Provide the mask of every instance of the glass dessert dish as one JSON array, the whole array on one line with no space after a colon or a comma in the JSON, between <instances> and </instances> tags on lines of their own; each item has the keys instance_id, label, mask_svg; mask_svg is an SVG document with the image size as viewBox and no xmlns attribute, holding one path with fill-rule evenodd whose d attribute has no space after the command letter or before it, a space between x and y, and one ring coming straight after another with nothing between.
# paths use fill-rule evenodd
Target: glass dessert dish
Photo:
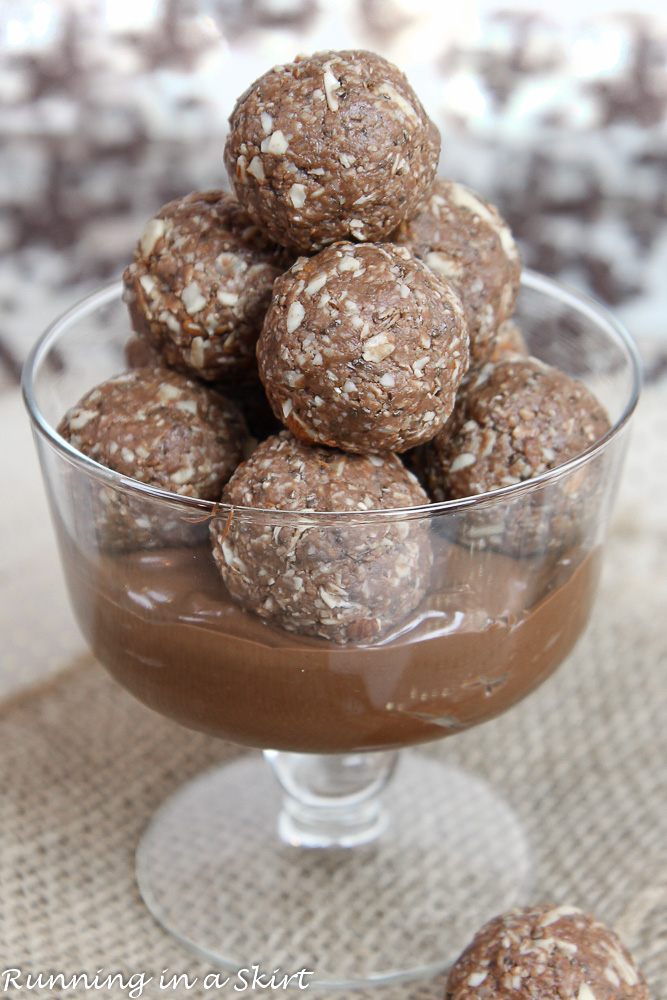
<instances>
[{"instance_id":1,"label":"glass dessert dish","mask_svg":"<svg viewBox=\"0 0 667 1000\"><path fill-rule=\"evenodd\" d=\"M162 807L141 841L136 859L139 888L153 915L180 940L225 969L308 970L305 985L361 985L429 975L448 966L483 921L523 899L530 875L530 850L513 809L478 777L461 773L427 753L403 749L455 734L503 713L543 682L567 656L586 625L596 589L602 551L639 384L639 365L629 336L604 309L538 275L526 272L515 317L532 354L587 384L607 410L612 429L586 452L547 474L479 497L399 510L316 513L230 507L175 496L118 475L74 450L55 430L63 414L93 385L125 369L123 350L129 331L119 283L101 289L57 320L37 343L25 367L23 384L73 607L83 633L99 660L121 684L147 706L186 726L264 753L246 754L190 783ZM290 631L290 622L266 621L232 602L212 557L208 530L213 522L271 536L278 546L302 541L302 573L322 572L322 554L334 538L338 553L352 557L367 537L414 542L414 564L395 562L396 578L369 578L369 590L392 586L391 608L379 638L337 642ZM334 620L341 606L334 585L325 596ZM426 590L415 598L412 582L419 571Z\"/></svg>"}]
</instances>

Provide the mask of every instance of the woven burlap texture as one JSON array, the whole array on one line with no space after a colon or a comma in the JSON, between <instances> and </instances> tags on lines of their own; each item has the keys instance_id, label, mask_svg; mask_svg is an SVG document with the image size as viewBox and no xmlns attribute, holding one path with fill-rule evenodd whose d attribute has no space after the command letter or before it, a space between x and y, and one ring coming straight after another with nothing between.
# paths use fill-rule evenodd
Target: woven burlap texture
<instances>
[{"instance_id":1,"label":"woven burlap texture","mask_svg":"<svg viewBox=\"0 0 667 1000\"><path fill-rule=\"evenodd\" d=\"M484 777L511 804L523 822L534 852L536 875L531 899L578 904L618 929L642 966L654 1000L667 997L667 585L664 568L667 545L667 462L667 391L646 392L636 423L600 591L590 626L572 656L546 684L503 718L423 750ZM159 975L164 968L203 978L211 970L163 932L143 906L134 882L134 852L140 835L157 806L189 777L240 752L234 748L182 729L140 706L91 662L84 662L44 687L5 704L0 711L0 970L94 972L98 969ZM443 996L444 976L433 980L386 989L375 996L429 999ZM127 990L78 990L15 994L42 998L127 997ZM200 989L152 992L148 986L143 997L210 997L218 994Z\"/></svg>"}]
</instances>

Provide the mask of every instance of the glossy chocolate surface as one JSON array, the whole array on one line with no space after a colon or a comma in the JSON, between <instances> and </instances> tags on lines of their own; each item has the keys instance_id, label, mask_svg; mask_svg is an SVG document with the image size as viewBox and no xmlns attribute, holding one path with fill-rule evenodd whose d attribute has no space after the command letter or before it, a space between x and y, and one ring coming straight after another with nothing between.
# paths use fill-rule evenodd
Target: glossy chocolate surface
<instances>
[{"instance_id":1,"label":"glossy chocolate surface","mask_svg":"<svg viewBox=\"0 0 667 1000\"><path fill-rule=\"evenodd\" d=\"M406 622L382 643L364 646L340 645L283 631L238 608L229 597L206 546L86 556L61 529L60 536L71 595L81 629L101 662L119 682L146 705L184 725L247 746L316 753L385 749L430 741L496 717L537 687L572 649L588 618L599 572L599 549L585 556L576 551L551 559L516 559L486 550L472 551L440 537L429 594Z\"/></svg>"}]
</instances>

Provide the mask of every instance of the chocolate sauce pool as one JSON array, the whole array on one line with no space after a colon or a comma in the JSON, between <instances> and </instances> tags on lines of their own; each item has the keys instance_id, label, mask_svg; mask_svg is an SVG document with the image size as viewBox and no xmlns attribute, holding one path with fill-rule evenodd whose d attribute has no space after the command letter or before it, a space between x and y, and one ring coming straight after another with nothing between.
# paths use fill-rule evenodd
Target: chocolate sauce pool
<instances>
[{"instance_id":1,"label":"chocolate sauce pool","mask_svg":"<svg viewBox=\"0 0 667 1000\"><path fill-rule=\"evenodd\" d=\"M559 560L517 559L445 543L434 566L432 591L399 632L380 645L362 647L299 636L269 625L232 603L206 546L89 556L61 528L60 539L71 596L81 629L99 659L122 685L146 705L184 725L246 746L303 752L336 753L393 748L436 739L493 718L538 686L570 651L588 619L599 571L599 549L585 557L575 552Z\"/></svg>"}]
</instances>

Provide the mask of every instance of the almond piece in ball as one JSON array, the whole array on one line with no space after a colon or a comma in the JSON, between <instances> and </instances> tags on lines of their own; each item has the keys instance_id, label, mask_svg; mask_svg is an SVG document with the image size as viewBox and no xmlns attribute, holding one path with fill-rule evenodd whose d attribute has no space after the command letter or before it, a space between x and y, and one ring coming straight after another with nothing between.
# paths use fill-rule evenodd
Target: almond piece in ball
<instances>
[{"instance_id":1,"label":"almond piece in ball","mask_svg":"<svg viewBox=\"0 0 667 1000\"><path fill-rule=\"evenodd\" d=\"M615 932L576 907L565 905L552 907L544 905L511 910L484 925L450 970L444 1000L551 1000L557 998L572 998L576 1000L650 1000L646 983L632 956Z\"/></svg>"},{"instance_id":2,"label":"almond piece in ball","mask_svg":"<svg viewBox=\"0 0 667 1000\"><path fill-rule=\"evenodd\" d=\"M359 453L402 452L433 437L444 424L453 407L456 392L468 365L468 334L458 294L402 246L342 243L324 249L312 258L302 258L275 283L273 299L258 344L258 369L276 416L301 440Z\"/></svg>"},{"instance_id":3,"label":"almond piece in ball","mask_svg":"<svg viewBox=\"0 0 667 1000\"><path fill-rule=\"evenodd\" d=\"M230 118L230 130L225 149L225 164L235 193L259 226L263 227L274 241L304 254L339 240L375 241L385 236L410 214L435 175L441 138L403 73L382 57L364 50L320 52L271 69L255 82L239 99Z\"/></svg>"},{"instance_id":4,"label":"almond piece in ball","mask_svg":"<svg viewBox=\"0 0 667 1000\"><path fill-rule=\"evenodd\" d=\"M223 491L222 500L234 507L256 507L304 513L303 521L244 521L242 512L216 518L210 526L214 557L231 595L238 604L288 631L318 636L340 643L375 640L403 622L420 603L429 582L432 557L429 536L423 523L400 517L318 522L313 512L345 512L362 515L373 509L402 508L429 503L425 493L395 455L357 456L326 448L311 448L284 431L264 441L238 469Z\"/></svg>"},{"instance_id":5,"label":"almond piece in ball","mask_svg":"<svg viewBox=\"0 0 667 1000\"><path fill-rule=\"evenodd\" d=\"M163 364L207 381L234 381L256 371L255 346L271 296L273 280L291 264L294 258L268 241L232 195L219 190L194 193L164 206L147 224L136 248L134 260L124 271L124 300L128 306L132 327L159 355Z\"/></svg>"},{"instance_id":6,"label":"almond piece in ball","mask_svg":"<svg viewBox=\"0 0 667 1000\"><path fill-rule=\"evenodd\" d=\"M510 230L495 207L465 186L452 180L438 178L416 207L411 217L392 234L391 239L408 247L435 272L450 281L460 295L468 321L472 359L484 360L488 342L501 323L511 316L518 296L521 266L518 251Z\"/></svg>"}]
</instances>

